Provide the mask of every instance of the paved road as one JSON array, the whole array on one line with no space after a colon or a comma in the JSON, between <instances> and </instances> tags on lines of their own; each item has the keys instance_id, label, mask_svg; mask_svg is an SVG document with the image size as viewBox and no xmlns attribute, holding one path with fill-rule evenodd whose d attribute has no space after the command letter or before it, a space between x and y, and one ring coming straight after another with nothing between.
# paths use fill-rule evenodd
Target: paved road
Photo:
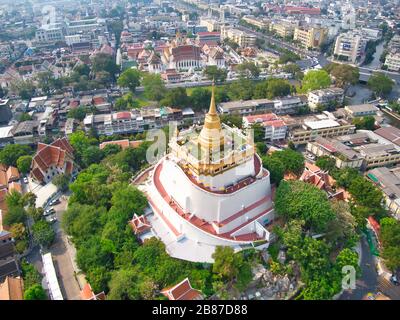
<instances>
[{"instance_id":1,"label":"paved road","mask_svg":"<svg viewBox=\"0 0 400 320\"><path fill-rule=\"evenodd\" d=\"M348 290L344 292L340 298L340 300L361 300L364 296L370 292L375 293L377 292L378 282L378 275L375 268L375 264L373 255L371 253L365 237L363 236L361 243L362 258L361 263L361 267L362 273L361 278L358 279L356 283L356 289L352 290Z\"/></svg>"},{"instance_id":2,"label":"paved road","mask_svg":"<svg viewBox=\"0 0 400 320\"><path fill-rule=\"evenodd\" d=\"M66 236L60 227L60 223L62 216L65 211L67 204L67 200L61 200L61 203L53 207L55 208L58 221L53 224L56 234L56 238L53 244L49 249L53 257L54 265L62 294L65 300L81 300L80 291L81 289L75 276L75 272L76 266L74 262L75 253L72 246L68 244ZM42 273L43 266L39 246L36 246L26 258L28 262L32 263L36 267L38 271Z\"/></svg>"},{"instance_id":3,"label":"paved road","mask_svg":"<svg viewBox=\"0 0 400 320\"><path fill-rule=\"evenodd\" d=\"M53 259L56 271L59 278L60 287L63 295L66 300L80 300L80 291L81 289L77 280L75 277L75 270L76 266L74 261L75 255L67 241L68 241L64 232L61 228L60 222L67 206L67 200L61 197L61 203L53 207L55 208L58 221L54 223L54 228L56 232L56 239L50 250L53 256Z\"/></svg>"}]
</instances>

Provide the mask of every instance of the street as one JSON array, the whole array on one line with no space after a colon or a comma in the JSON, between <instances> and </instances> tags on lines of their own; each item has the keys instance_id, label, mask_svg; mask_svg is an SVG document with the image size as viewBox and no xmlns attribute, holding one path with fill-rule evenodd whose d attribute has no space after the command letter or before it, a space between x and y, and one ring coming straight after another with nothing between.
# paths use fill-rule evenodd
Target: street
<instances>
[{"instance_id":1,"label":"street","mask_svg":"<svg viewBox=\"0 0 400 320\"><path fill-rule=\"evenodd\" d=\"M348 290L343 293L339 299L340 300L360 300L364 297L369 293L376 294L377 292L381 292L393 300L400 300L400 286L396 286L389 282L389 281L378 275L376 269L374 256L372 255L369 247L365 237L363 235L361 242L362 257L361 264L362 275L356 282L356 289L352 290Z\"/></svg>"},{"instance_id":2,"label":"street","mask_svg":"<svg viewBox=\"0 0 400 320\"><path fill-rule=\"evenodd\" d=\"M375 293L377 292L378 282L378 275L375 268L375 263L374 258L370 251L368 244L364 236L363 236L361 240L361 245L362 255L361 266L362 273L361 277L356 281L356 289L352 290L348 290L344 292L341 296L339 300L361 300L364 296L370 292Z\"/></svg>"},{"instance_id":3,"label":"street","mask_svg":"<svg viewBox=\"0 0 400 320\"><path fill-rule=\"evenodd\" d=\"M67 201L64 196L60 198L61 202L54 206L56 213L57 220L53 225L56 235L54 242L49 249L53 257L54 265L62 294L65 300L80 300L81 298L80 293L81 289L75 275L75 271L77 267L74 260L75 258L75 249L69 244L65 234L61 228L60 223L62 216L66 209L67 205ZM43 267L40 252L39 246L36 246L27 257L27 261L33 264L39 272L42 272Z\"/></svg>"}]
</instances>

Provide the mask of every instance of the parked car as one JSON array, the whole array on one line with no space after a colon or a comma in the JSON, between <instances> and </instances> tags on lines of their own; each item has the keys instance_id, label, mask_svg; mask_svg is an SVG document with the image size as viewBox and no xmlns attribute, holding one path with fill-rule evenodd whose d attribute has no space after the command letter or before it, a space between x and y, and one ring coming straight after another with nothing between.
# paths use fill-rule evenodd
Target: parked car
<instances>
[{"instance_id":1,"label":"parked car","mask_svg":"<svg viewBox=\"0 0 400 320\"><path fill-rule=\"evenodd\" d=\"M56 211L52 208L50 209L45 210L43 214L44 216L48 216L56 213Z\"/></svg>"},{"instance_id":2,"label":"parked car","mask_svg":"<svg viewBox=\"0 0 400 320\"><path fill-rule=\"evenodd\" d=\"M50 222L51 223L55 223L57 221L57 217L54 215L52 216L48 216L46 217L46 221Z\"/></svg>"},{"instance_id":3,"label":"parked car","mask_svg":"<svg viewBox=\"0 0 400 320\"><path fill-rule=\"evenodd\" d=\"M57 199L51 200L49 203L50 206L53 206L60 203L60 199L58 197Z\"/></svg>"},{"instance_id":4,"label":"parked car","mask_svg":"<svg viewBox=\"0 0 400 320\"><path fill-rule=\"evenodd\" d=\"M23 183L28 184L28 182L29 182L27 177L25 177L27 176L23 177Z\"/></svg>"}]
</instances>

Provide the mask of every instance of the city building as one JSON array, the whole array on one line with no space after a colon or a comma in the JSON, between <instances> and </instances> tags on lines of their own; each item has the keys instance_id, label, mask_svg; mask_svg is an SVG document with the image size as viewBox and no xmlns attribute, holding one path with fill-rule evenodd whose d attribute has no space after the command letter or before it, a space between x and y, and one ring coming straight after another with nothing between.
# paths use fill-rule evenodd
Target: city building
<instances>
[{"instance_id":1,"label":"city building","mask_svg":"<svg viewBox=\"0 0 400 320\"><path fill-rule=\"evenodd\" d=\"M365 51L367 40L363 34L355 32L346 32L348 33L343 33L339 35L336 39L334 50L334 56L336 60L347 62L356 63L360 63L364 60Z\"/></svg>"},{"instance_id":2,"label":"city building","mask_svg":"<svg viewBox=\"0 0 400 320\"><path fill-rule=\"evenodd\" d=\"M264 114L246 116L243 117L243 128L251 128L252 125L257 124L261 125L263 127L265 134L265 140L270 141L278 140L282 140L286 138L287 131L287 127L284 121L276 115L272 113Z\"/></svg>"},{"instance_id":3,"label":"city building","mask_svg":"<svg viewBox=\"0 0 400 320\"><path fill-rule=\"evenodd\" d=\"M48 183L56 176L62 174L72 174L76 169L74 165L73 149L66 137L55 140L55 141L50 144L38 143L37 151L32 160L31 171L31 175L32 179L39 183Z\"/></svg>"},{"instance_id":4,"label":"city building","mask_svg":"<svg viewBox=\"0 0 400 320\"><path fill-rule=\"evenodd\" d=\"M347 145L337 140L328 138L318 137L314 141L310 141L307 143L306 150L312 154L318 157L325 156L329 156L335 159L335 163L336 167L340 169L349 167L358 169L362 167L364 159L357 151L354 151L351 145Z\"/></svg>"},{"instance_id":5,"label":"city building","mask_svg":"<svg viewBox=\"0 0 400 320\"><path fill-rule=\"evenodd\" d=\"M257 18L253 16L245 16L241 19L247 23L257 27L260 29L264 30L268 30L269 28L269 21L264 19Z\"/></svg>"},{"instance_id":6,"label":"city building","mask_svg":"<svg viewBox=\"0 0 400 320\"><path fill-rule=\"evenodd\" d=\"M363 117L368 116L372 116L376 115L379 109L373 105L371 104L363 104L359 105L355 105L345 106L344 109L350 118Z\"/></svg>"},{"instance_id":7,"label":"city building","mask_svg":"<svg viewBox=\"0 0 400 320\"><path fill-rule=\"evenodd\" d=\"M257 37L255 35L236 29L232 28L222 27L221 30L221 38L223 39L228 38L232 41L238 44L242 48L255 46L256 41Z\"/></svg>"},{"instance_id":8,"label":"city building","mask_svg":"<svg viewBox=\"0 0 400 320\"><path fill-rule=\"evenodd\" d=\"M306 144L310 141L314 141L318 136L327 137L332 137L349 134L353 133L355 130L355 126L348 122L342 119L336 119L332 114L328 112L324 112L324 114L313 117L307 117L300 122L296 124L296 126L290 129L288 137L295 145Z\"/></svg>"},{"instance_id":9,"label":"city building","mask_svg":"<svg viewBox=\"0 0 400 320\"><path fill-rule=\"evenodd\" d=\"M205 18L201 17L200 20L200 25L203 26L207 27L207 29L209 32L220 31L221 29L221 27L220 22L214 19L210 18Z\"/></svg>"},{"instance_id":10,"label":"city building","mask_svg":"<svg viewBox=\"0 0 400 320\"><path fill-rule=\"evenodd\" d=\"M336 106L342 105L344 101L344 90L340 88L328 88L322 89L312 91L308 93L308 105L313 112L320 106L326 107L332 104Z\"/></svg>"},{"instance_id":11,"label":"city building","mask_svg":"<svg viewBox=\"0 0 400 320\"><path fill-rule=\"evenodd\" d=\"M18 255L15 249L14 241L10 232L6 230L0 229L0 283L4 281L8 276L12 276L16 277L20 276L21 271L20 269Z\"/></svg>"},{"instance_id":12,"label":"city building","mask_svg":"<svg viewBox=\"0 0 400 320\"><path fill-rule=\"evenodd\" d=\"M0 125L7 125L12 118L12 112L9 105L9 99L5 99L5 100L0 99Z\"/></svg>"},{"instance_id":13,"label":"city building","mask_svg":"<svg viewBox=\"0 0 400 320\"><path fill-rule=\"evenodd\" d=\"M388 70L393 71L400 71L400 50L391 50L386 56L384 65L386 66Z\"/></svg>"},{"instance_id":14,"label":"city building","mask_svg":"<svg viewBox=\"0 0 400 320\"><path fill-rule=\"evenodd\" d=\"M294 31L294 33L293 40L298 41L301 45L302 46L307 49L314 49L318 48L322 45L326 38L329 31L325 28L319 27L296 27Z\"/></svg>"},{"instance_id":15,"label":"city building","mask_svg":"<svg viewBox=\"0 0 400 320\"><path fill-rule=\"evenodd\" d=\"M23 297L23 280L20 276L16 277L7 276L4 281L5 282L0 283L0 300L24 300Z\"/></svg>"},{"instance_id":16,"label":"city building","mask_svg":"<svg viewBox=\"0 0 400 320\"><path fill-rule=\"evenodd\" d=\"M292 114L296 112L300 106L306 106L306 101L304 101L300 95L295 97L291 97L283 98L275 100L265 99L243 100L234 101L226 102L218 104L218 111L223 114L236 114L247 115L265 113L269 112L273 112L280 115L283 114Z\"/></svg>"},{"instance_id":17,"label":"city building","mask_svg":"<svg viewBox=\"0 0 400 320\"><path fill-rule=\"evenodd\" d=\"M270 233L265 226L273 222L274 212L272 202L269 172L262 167L261 158L256 154L251 135L244 135L240 129L221 124L216 108L213 87L210 107L202 127L193 127L180 133L177 129L169 143L169 153L157 161L150 173L145 173L149 178L138 187L146 194L153 214L146 216L155 232L166 245L168 253L174 257L190 261L213 262L212 256L216 246L230 246L235 250L255 246L258 250L269 245ZM258 246L254 245L257 240Z\"/></svg>"},{"instance_id":18,"label":"city building","mask_svg":"<svg viewBox=\"0 0 400 320\"><path fill-rule=\"evenodd\" d=\"M400 167L391 168L383 167L379 167L368 171L366 177L368 178L376 185L382 190L386 204L387 208L391 211L398 220L400 220Z\"/></svg>"},{"instance_id":19,"label":"city building","mask_svg":"<svg viewBox=\"0 0 400 320\"><path fill-rule=\"evenodd\" d=\"M273 21L269 26L269 30L276 33L278 35L283 38L290 37L291 37L294 35L294 31L296 27L296 24L285 22L277 22Z\"/></svg>"},{"instance_id":20,"label":"city building","mask_svg":"<svg viewBox=\"0 0 400 320\"><path fill-rule=\"evenodd\" d=\"M54 24L46 24L42 25L39 29L36 30L35 39L37 42L42 43L54 43L58 41L64 41L64 36L63 27L61 23L58 23Z\"/></svg>"}]
</instances>

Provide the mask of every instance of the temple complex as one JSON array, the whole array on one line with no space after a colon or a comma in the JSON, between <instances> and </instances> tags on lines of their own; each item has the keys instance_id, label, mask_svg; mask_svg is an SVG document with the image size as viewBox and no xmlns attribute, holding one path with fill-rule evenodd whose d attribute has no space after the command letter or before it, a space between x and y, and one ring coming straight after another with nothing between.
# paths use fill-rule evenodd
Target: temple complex
<instances>
[{"instance_id":1,"label":"temple complex","mask_svg":"<svg viewBox=\"0 0 400 320\"><path fill-rule=\"evenodd\" d=\"M147 180L140 187L145 193L154 214L147 217L153 231L166 245L168 253L172 256L190 261L213 262L212 255L217 245L230 246L237 251L247 247L266 248L270 239L270 234L266 227L273 219L273 207L269 172L263 168L260 157L256 154L252 134L244 134L240 129L231 127L221 123L216 107L213 87L210 107L202 127L193 127L180 133L177 129L169 141L169 153L160 159L151 170Z\"/></svg>"}]
</instances>

